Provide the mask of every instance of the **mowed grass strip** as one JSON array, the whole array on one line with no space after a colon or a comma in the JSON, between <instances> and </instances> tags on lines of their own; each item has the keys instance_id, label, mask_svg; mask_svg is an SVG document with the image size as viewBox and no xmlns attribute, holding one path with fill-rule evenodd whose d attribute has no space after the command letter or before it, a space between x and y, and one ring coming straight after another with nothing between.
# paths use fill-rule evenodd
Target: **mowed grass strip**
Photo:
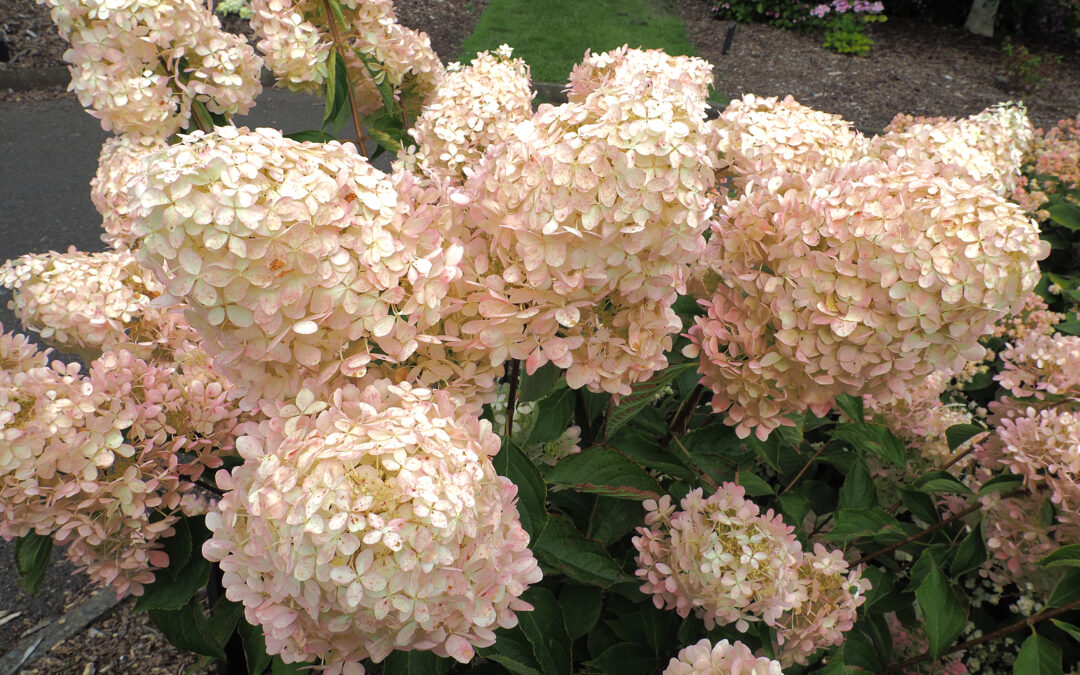
<instances>
[{"instance_id":1,"label":"mowed grass strip","mask_svg":"<svg viewBox=\"0 0 1080 675\"><path fill-rule=\"evenodd\" d=\"M505 43L514 48L514 56L523 58L530 67L533 80L560 83L565 82L573 66L580 61L587 47L594 52L603 52L628 44L632 47L664 49L670 55L696 55L682 22L674 13L669 0L490 0L474 31L463 43L461 62L467 64L479 51L492 50Z\"/></svg>"}]
</instances>

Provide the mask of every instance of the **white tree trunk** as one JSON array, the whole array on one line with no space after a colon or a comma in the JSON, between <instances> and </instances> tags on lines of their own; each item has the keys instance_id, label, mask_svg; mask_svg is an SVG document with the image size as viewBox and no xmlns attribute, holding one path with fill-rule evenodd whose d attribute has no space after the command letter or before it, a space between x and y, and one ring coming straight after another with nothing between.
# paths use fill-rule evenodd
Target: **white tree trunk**
<instances>
[{"instance_id":1,"label":"white tree trunk","mask_svg":"<svg viewBox=\"0 0 1080 675\"><path fill-rule=\"evenodd\" d=\"M999 5L999 0L973 0L967 19L965 23L965 27L968 31L978 35L989 37L993 37L994 26L996 15Z\"/></svg>"}]
</instances>

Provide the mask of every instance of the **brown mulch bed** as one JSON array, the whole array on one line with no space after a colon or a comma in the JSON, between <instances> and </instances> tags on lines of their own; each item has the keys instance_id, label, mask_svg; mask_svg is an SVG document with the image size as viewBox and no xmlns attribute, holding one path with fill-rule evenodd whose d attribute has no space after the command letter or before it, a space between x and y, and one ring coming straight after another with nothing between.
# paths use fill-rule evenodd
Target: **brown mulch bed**
<instances>
[{"instance_id":1,"label":"brown mulch bed","mask_svg":"<svg viewBox=\"0 0 1080 675\"><path fill-rule=\"evenodd\" d=\"M898 112L928 116L967 116L1001 101L1023 98L1036 127L1049 128L1060 120L1080 114L1080 54L1067 54L1040 91L1026 96L1008 87L999 40L972 35L961 28L936 26L902 17L869 26L875 44L866 58L836 54L821 48L821 35L805 35L757 24L738 26L728 55L721 54L727 23L712 18L709 3L702 0L673 0L674 7L686 24L691 40L701 55L715 66L716 90L731 99L748 92L763 96L792 96L800 102L820 110L839 114L865 132L878 133Z\"/></svg>"}]
</instances>

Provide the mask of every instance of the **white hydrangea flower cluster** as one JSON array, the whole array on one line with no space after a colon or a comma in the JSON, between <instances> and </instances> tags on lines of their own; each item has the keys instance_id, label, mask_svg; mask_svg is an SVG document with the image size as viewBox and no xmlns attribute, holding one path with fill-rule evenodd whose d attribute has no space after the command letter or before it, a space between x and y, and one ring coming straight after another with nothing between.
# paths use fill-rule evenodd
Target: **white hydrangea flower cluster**
<instances>
[{"instance_id":1,"label":"white hydrangea flower cluster","mask_svg":"<svg viewBox=\"0 0 1080 675\"><path fill-rule=\"evenodd\" d=\"M223 31L219 20L206 6L194 0L36 0L48 6L61 36L72 43L64 58L72 65L72 81L69 87L100 121L104 130L163 139L189 125L194 100L203 103L210 112L226 115L246 114L261 91L260 72L263 62L243 38Z\"/></svg>"},{"instance_id":2,"label":"white hydrangea flower cluster","mask_svg":"<svg viewBox=\"0 0 1080 675\"><path fill-rule=\"evenodd\" d=\"M116 249L130 249L137 242L131 232L131 205L128 183L144 169L143 162L144 158L167 147L168 143L157 137L137 137L125 134L111 137L105 141L99 156L97 171L90 185L91 189L90 196L95 207L102 216L103 241Z\"/></svg>"},{"instance_id":3,"label":"white hydrangea flower cluster","mask_svg":"<svg viewBox=\"0 0 1080 675\"><path fill-rule=\"evenodd\" d=\"M268 418L237 441L246 463L229 473L219 472L216 480L227 492L206 520L214 536L203 547L204 556L221 564L227 597L244 604L247 620L263 626L268 651L289 663L323 657L329 673L362 673L361 659L383 660L392 650L427 649L465 663L471 659L474 647L494 644L496 628L515 626L516 612L532 608L518 597L542 576L514 507L517 489L508 479L497 476L490 460L500 447L489 423L460 412L456 400L445 393L382 381L363 389L350 386L337 390L331 400L318 400L310 390L302 390L295 400L267 410Z\"/></svg>"},{"instance_id":4,"label":"white hydrangea flower cluster","mask_svg":"<svg viewBox=\"0 0 1080 675\"><path fill-rule=\"evenodd\" d=\"M510 138L515 125L532 117L531 101L534 95L530 83L529 69L523 60L509 58L513 51L505 45L499 51L479 53L469 66L448 71L439 84L434 97L424 109L409 132L418 145L403 157L411 169L427 174L438 172L457 182L461 181L489 147Z\"/></svg>"}]
</instances>

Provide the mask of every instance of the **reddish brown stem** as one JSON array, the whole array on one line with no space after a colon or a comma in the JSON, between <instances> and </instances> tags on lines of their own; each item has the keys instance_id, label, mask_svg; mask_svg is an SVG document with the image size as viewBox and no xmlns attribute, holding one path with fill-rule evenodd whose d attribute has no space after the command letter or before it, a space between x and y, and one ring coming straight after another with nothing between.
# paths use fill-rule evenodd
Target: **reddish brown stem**
<instances>
[{"instance_id":1,"label":"reddish brown stem","mask_svg":"<svg viewBox=\"0 0 1080 675\"><path fill-rule=\"evenodd\" d=\"M346 85L348 93L350 111L356 134L360 153L366 157L367 153L366 144L367 137L363 134L358 111L354 101L354 89L351 79L348 75L348 69L346 68ZM341 36L328 0L322 0L323 5L330 28L335 51L344 64L347 46Z\"/></svg>"}]
</instances>

